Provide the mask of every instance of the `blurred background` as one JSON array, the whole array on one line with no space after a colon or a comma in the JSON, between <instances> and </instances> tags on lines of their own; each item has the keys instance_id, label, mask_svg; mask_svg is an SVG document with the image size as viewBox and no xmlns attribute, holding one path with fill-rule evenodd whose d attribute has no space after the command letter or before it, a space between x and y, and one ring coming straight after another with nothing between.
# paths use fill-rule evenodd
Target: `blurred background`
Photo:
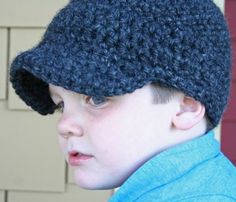
<instances>
[{"instance_id":1,"label":"blurred background","mask_svg":"<svg viewBox=\"0 0 236 202\"><path fill-rule=\"evenodd\" d=\"M52 18L59 9L66 5L69 0L0 0L0 202L75 202L106 202L112 193L112 190L102 191L90 191L81 189L74 184L72 173L65 162L58 147L56 133L56 123L58 118L58 114L51 116L43 117L32 111L16 96L8 80L8 74L9 66L13 58L20 52L30 48L38 42ZM234 71L232 85L230 104L221 123L216 130L216 137L220 142L224 153L236 164L236 135L234 134L236 130L236 75L235 73L236 65L234 61ZM232 37L232 44L236 49L236 0L214 0L215 2L225 14L229 23Z\"/></svg>"}]
</instances>

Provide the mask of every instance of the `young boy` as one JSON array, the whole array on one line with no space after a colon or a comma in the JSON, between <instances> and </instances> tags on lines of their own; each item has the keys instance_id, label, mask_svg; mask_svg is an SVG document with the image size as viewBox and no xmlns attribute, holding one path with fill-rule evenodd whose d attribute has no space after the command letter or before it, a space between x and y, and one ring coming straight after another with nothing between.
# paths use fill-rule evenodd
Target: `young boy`
<instances>
[{"instance_id":1,"label":"young boy","mask_svg":"<svg viewBox=\"0 0 236 202\"><path fill-rule=\"evenodd\" d=\"M108 189L121 187L111 198L109 202L150 202L154 201L163 202L171 201L192 202L227 202L236 201L236 169L220 151L219 143L214 139L213 129L219 122L226 107L229 95L231 54L228 30L223 15L212 0L160 0L95 0L71 0L68 5L59 12L49 25L41 42L35 47L17 56L11 65L10 79L17 94L36 111L43 115L51 114L58 108L61 112L61 117L58 123L58 135L61 148L69 165L73 167L75 180L78 185L87 189Z\"/></svg>"}]
</instances>

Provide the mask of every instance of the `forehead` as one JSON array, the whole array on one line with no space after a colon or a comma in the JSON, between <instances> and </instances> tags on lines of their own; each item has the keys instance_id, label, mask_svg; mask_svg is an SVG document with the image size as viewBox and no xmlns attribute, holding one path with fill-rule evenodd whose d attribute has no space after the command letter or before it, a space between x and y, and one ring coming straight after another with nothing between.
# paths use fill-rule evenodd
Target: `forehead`
<instances>
[{"instance_id":1,"label":"forehead","mask_svg":"<svg viewBox=\"0 0 236 202\"><path fill-rule=\"evenodd\" d=\"M65 89L59 86L56 86L52 84L49 84L49 91L51 93L49 94L58 92L63 91L61 92L65 91Z\"/></svg>"},{"instance_id":2,"label":"forehead","mask_svg":"<svg viewBox=\"0 0 236 202\"><path fill-rule=\"evenodd\" d=\"M62 87L53 85L54 84L49 84L49 92L50 96L53 96L63 94L68 91L69 90L67 90Z\"/></svg>"},{"instance_id":3,"label":"forehead","mask_svg":"<svg viewBox=\"0 0 236 202\"><path fill-rule=\"evenodd\" d=\"M145 99L149 98L147 96L151 94L153 95L153 88L149 83L141 88L137 89L134 91L133 92L122 95L115 96L109 97L112 98L130 97L138 97L140 101L141 99ZM52 96L54 96L67 93L78 95L84 95L73 91L68 90L62 87L51 84L49 84L49 94Z\"/></svg>"}]
</instances>

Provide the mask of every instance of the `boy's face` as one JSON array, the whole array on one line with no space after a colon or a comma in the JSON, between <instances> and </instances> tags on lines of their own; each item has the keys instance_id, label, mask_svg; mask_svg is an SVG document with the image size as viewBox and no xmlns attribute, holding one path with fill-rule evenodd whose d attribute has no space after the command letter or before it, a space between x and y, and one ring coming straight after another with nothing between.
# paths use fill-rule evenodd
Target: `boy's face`
<instances>
[{"instance_id":1,"label":"boy's face","mask_svg":"<svg viewBox=\"0 0 236 202\"><path fill-rule=\"evenodd\" d=\"M58 135L60 146L68 163L73 167L75 181L79 186L89 189L108 189L118 187L142 164L156 154L172 145L170 136L172 115L175 113L178 103L175 99L166 104L154 104L151 86L147 85L142 88L137 90L130 94L108 98L94 98L72 92L56 86L50 85L49 87L51 96L55 104L64 105L58 125Z\"/></svg>"}]
</instances>

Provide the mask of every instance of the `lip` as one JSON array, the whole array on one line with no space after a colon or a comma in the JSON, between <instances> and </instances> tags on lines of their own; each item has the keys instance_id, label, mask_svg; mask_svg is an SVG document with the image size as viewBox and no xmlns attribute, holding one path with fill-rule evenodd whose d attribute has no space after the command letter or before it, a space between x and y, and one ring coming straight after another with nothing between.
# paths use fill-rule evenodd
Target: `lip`
<instances>
[{"instance_id":1,"label":"lip","mask_svg":"<svg viewBox=\"0 0 236 202\"><path fill-rule=\"evenodd\" d=\"M85 162L94 157L91 155L84 154L77 151L71 151L70 153L69 151L69 156L68 161L69 165L73 166L77 166L81 165Z\"/></svg>"}]
</instances>

